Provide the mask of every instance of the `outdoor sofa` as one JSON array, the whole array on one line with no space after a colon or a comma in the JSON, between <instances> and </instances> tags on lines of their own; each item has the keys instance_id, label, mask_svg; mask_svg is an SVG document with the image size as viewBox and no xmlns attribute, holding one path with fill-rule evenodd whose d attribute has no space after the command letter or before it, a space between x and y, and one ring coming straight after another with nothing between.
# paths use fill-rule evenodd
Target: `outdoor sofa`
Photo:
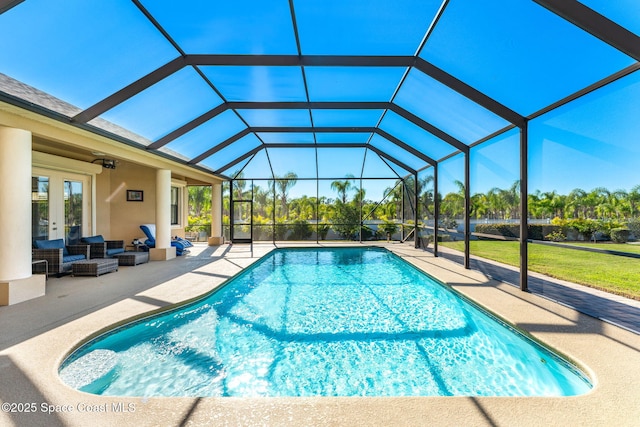
<instances>
[{"instance_id":1,"label":"outdoor sofa","mask_svg":"<svg viewBox=\"0 0 640 427\"><path fill-rule=\"evenodd\" d=\"M71 245L65 245L63 238L52 240L35 240L33 244L32 255L33 260L47 260L48 274L54 274L59 275L72 271L72 262L89 259L90 253L89 245L85 244ZM39 265L34 265L34 268L39 268Z\"/></svg>"},{"instance_id":2,"label":"outdoor sofa","mask_svg":"<svg viewBox=\"0 0 640 427\"><path fill-rule=\"evenodd\" d=\"M123 240L105 240L102 235L95 235L97 236L82 237L80 241L90 246L90 258L109 258L121 253L125 252L125 245Z\"/></svg>"}]
</instances>

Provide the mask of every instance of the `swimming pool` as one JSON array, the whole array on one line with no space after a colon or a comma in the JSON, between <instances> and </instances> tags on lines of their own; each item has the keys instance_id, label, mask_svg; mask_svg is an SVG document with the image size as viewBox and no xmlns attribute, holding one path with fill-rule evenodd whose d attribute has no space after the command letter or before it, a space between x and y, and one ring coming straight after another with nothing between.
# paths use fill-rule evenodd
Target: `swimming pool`
<instances>
[{"instance_id":1,"label":"swimming pool","mask_svg":"<svg viewBox=\"0 0 640 427\"><path fill-rule=\"evenodd\" d=\"M120 327L85 344L68 357L59 370L62 379L71 386L90 393L117 396L433 396L437 395L486 396L566 396L584 394L592 388L589 380L577 369L556 355L479 308L385 249L377 248L303 248L275 250L207 296L186 306Z\"/></svg>"}]
</instances>

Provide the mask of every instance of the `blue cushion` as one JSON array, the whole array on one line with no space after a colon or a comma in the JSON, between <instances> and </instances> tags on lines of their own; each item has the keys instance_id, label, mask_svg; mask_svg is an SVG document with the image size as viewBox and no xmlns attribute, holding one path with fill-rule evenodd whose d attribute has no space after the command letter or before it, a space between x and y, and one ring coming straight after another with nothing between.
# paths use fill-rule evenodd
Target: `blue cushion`
<instances>
[{"instance_id":1,"label":"blue cushion","mask_svg":"<svg viewBox=\"0 0 640 427\"><path fill-rule=\"evenodd\" d=\"M64 243L63 239L56 239L54 240L36 240L35 243L36 248L41 249L55 249L64 248Z\"/></svg>"},{"instance_id":2,"label":"blue cushion","mask_svg":"<svg viewBox=\"0 0 640 427\"><path fill-rule=\"evenodd\" d=\"M105 241L102 235L95 235L97 236L83 237L81 240L85 243L89 244L96 243L104 243Z\"/></svg>"},{"instance_id":3,"label":"blue cushion","mask_svg":"<svg viewBox=\"0 0 640 427\"><path fill-rule=\"evenodd\" d=\"M52 240L37 240L34 242L36 249L63 249L63 256L69 255L63 239L56 239Z\"/></svg>"},{"instance_id":4,"label":"blue cushion","mask_svg":"<svg viewBox=\"0 0 640 427\"><path fill-rule=\"evenodd\" d=\"M147 239L144 243L151 247L155 247L155 238L154 234L155 230L155 227L151 227L147 224L144 224L140 226L140 227L147 237Z\"/></svg>"},{"instance_id":5,"label":"blue cushion","mask_svg":"<svg viewBox=\"0 0 640 427\"><path fill-rule=\"evenodd\" d=\"M117 248L113 249L107 249L106 251L106 255L109 256L113 256L113 255L125 252L125 249L123 248Z\"/></svg>"},{"instance_id":6,"label":"blue cushion","mask_svg":"<svg viewBox=\"0 0 640 427\"><path fill-rule=\"evenodd\" d=\"M181 243L185 248L190 247L194 246L193 245L190 241L180 237L176 237L175 240L176 241Z\"/></svg>"},{"instance_id":7,"label":"blue cushion","mask_svg":"<svg viewBox=\"0 0 640 427\"><path fill-rule=\"evenodd\" d=\"M77 261L86 259L86 256L81 254L77 255L73 255L63 256L63 263L67 263Z\"/></svg>"},{"instance_id":8,"label":"blue cushion","mask_svg":"<svg viewBox=\"0 0 640 427\"><path fill-rule=\"evenodd\" d=\"M175 241L171 241L171 246L175 247L176 249L176 254L177 256L181 256L182 255L184 250L184 246L183 244L179 242L174 240Z\"/></svg>"}]
</instances>

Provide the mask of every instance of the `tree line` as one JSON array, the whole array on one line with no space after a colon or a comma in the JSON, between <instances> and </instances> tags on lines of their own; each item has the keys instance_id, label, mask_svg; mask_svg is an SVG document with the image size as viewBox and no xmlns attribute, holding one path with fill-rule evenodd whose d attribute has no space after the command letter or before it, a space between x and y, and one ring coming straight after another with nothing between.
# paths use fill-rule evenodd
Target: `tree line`
<instances>
[{"instance_id":1,"label":"tree line","mask_svg":"<svg viewBox=\"0 0 640 427\"><path fill-rule=\"evenodd\" d=\"M349 175L343 179L331 181L332 195L326 196L306 195L291 197L290 192L298 181L296 174L289 172L284 175L268 181L261 185L240 175L228 185L223 200L223 210L227 216L231 214L229 193L233 191L233 200L251 199L253 203L253 222L258 225L315 221L328 224L354 224L358 227L361 221L398 222L402 219L411 223L414 216L415 181L412 177L396 181L395 185L385 188L383 200L371 200L366 198L366 189L357 186L357 179ZM561 194L554 190L545 192L537 190L528 195L528 211L530 219L580 219L623 220L640 217L640 184L627 191L620 190L612 191L600 186L589 191L577 188L566 194ZM508 188L493 188L486 192L474 193L471 197L471 218L501 221L520 219L520 182L516 181ZM189 187L189 225L211 223L211 187ZM453 181L457 189L446 194L438 194L441 220L463 218L465 185L459 181ZM434 205L433 176L428 176L419 180L419 221L434 219ZM235 212L247 219L248 212ZM345 235L352 231L346 230Z\"/></svg>"},{"instance_id":2,"label":"tree line","mask_svg":"<svg viewBox=\"0 0 640 427\"><path fill-rule=\"evenodd\" d=\"M640 185L636 185L628 191L622 190L612 191L603 187L598 187L588 191L577 188L566 194L561 194L554 190L545 192L538 190L528 194L528 215L530 219L583 219L622 220L640 217ZM476 193L471 196L471 217L478 219L507 220L520 218L520 183L517 181L507 189L493 188L485 193ZM449 193L442 198L441 205L441 214L452 217L462 217L464 212L464 185L459 181L455 181L458 191Z\"/></svg>"}]
</instances>

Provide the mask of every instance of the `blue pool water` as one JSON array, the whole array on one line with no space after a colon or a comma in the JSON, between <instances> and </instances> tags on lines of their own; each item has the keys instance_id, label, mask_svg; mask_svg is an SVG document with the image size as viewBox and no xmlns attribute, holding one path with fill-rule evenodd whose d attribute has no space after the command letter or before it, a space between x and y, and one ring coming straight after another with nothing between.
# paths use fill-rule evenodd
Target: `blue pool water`
<instances>
[{"instance_id":1,"label":"blue pool water","mask_svg":"<svg viewBox=\"0 0 640 427\"><path fill-rule=\"evenodd\" d=\"M485 396L565 396L587 393L592 385L578 370L557 356L467 301L390 252L376 248L314 249L275 250L217 290L195 303L118 328L87 343L72 354L61 367L60 375L67 384L91 393L120 396L422 396L440 395Z\"/></svg>"}]
</instances>

